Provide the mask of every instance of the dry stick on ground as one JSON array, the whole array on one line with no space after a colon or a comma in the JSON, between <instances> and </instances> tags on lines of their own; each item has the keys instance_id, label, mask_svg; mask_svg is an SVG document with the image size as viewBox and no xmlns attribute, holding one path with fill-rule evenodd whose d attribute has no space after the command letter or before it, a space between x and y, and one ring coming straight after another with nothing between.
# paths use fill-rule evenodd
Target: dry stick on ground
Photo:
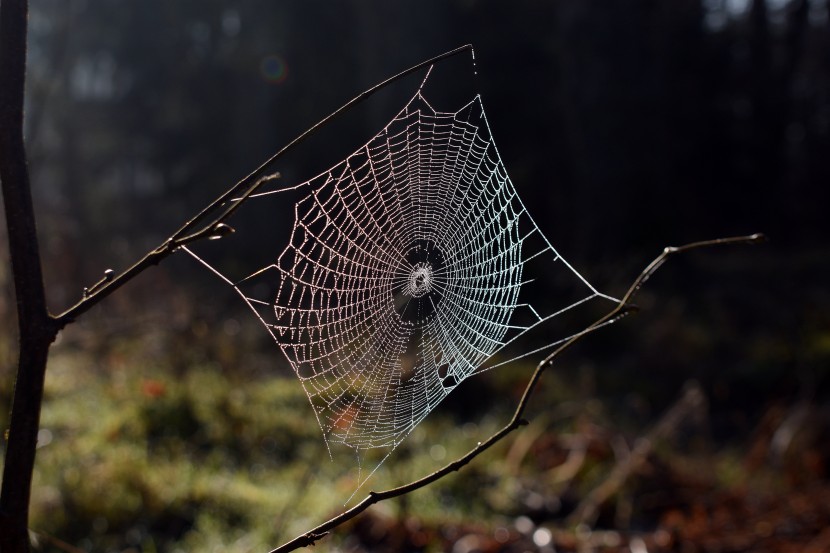
<instances>
[{"instance_id":1,"label":"dry stick on ground","mask_svg":"<svg viewBox=\"0 0 830 553\"><path fill-rule=\"evenodd\" d=\"M438 470L422 478L399 487L378 492L369 492L368 496L358 504L300 536L271 551L270 553L283 553L314 544L333 529L357 516L375 503L404 495L425 487L450 474L457 471L519 427L528 424L523 416L531 396L544 372L561 353L593 332L604 326L621 318L638 309L631 301L642 286L659 268L672 255L696 249L722 245L747 244L755 244L765 241L763 233L745 236L725 238L696 242L677 247L668 247L639 274L618 304L608 313L561 345L538 364L527 385L510 421L500 430L461 457Z\"/></svg>"},{"instance_id":2,"label":"dry stick on ground","mask_svg":"<svg viewBox=\"0 0 830 553\"><path fill-rule=\"evenodd\" d=\"M634 447L628 456L621 462L617 463L603 482L589 492L579 503L567 520L569 525L582 524L592 525L595 521L600 508L612 495L618 491L632 473L644 464L657 441L667 437L691 414L698 410L705 403L705 397L703 391L697 383L691 383L686 389L680 399L670 408L647 434L636 441Z\"/></svg>"}]
</instances>

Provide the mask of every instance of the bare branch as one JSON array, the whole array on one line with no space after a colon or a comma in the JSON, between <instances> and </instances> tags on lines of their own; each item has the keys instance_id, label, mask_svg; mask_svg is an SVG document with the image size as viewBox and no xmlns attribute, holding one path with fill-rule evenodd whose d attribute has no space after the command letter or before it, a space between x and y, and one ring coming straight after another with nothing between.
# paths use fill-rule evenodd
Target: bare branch
<instances>
[{"instance_id":1,"label":"bare branch","mask_svg":"<svg viewBox=\"0 0 830 553\"><path fill-rule=\"evenodd\" d=\"M668 247L639 274L617 305L608 313L562 344L539 363L529 380L513 415L507 425L461 457L429 475L399 487L377 492L371 491L364 500L340 514L273 550L269 553L284 553L314 544L335 528L357 516L374 504L384 500L404 495L427 486L444 477L459 470L519 427L527 424L523 417L531 396L544 372L560 354L593 332L637 310L631 301L643 285L660 267L672 255L698 249L721 245L744 244L756 244L767 240L761 233L747 236L733 237L696 242L677 247Z\"/></svg>"},{"instance_id":2,"label":"bare branch","mask_svg":"<svg viewBox=\"0 0 830 553\"><path fill-rule=\"evenodd\" d=\"M209 205L179 229L172 238L177 239L185 235L198 225L207 215L247 189L251 184L258 181L275 161L296 147L306 139L334 119L387 86L419 70L466 51L472 51L472 45L468 44L419 63L381 82L361 93L305 131L269 158L253 171Z\"/></svg>"},{"instance_id":3,"label":"bare branch","mask_svg":"<svg viewBox=\"0 0 830 553\"><path fill-rule=\"evenodd\" d=\"M419 63L391 77L364 91L301 134L277 152L185 223L162 244L147 254L122 273L87 289L85 293L77 303L56 317L60 328L71 322L148 268L157 264L183 246L204 238L217 237L217 229L249 198L265 183L278 177L278 173L268 175L268 169L279 159L331 121L387 86L419 70L466 51L472 51L472 45L468 44Z\"/></svg>"}]
</instances>

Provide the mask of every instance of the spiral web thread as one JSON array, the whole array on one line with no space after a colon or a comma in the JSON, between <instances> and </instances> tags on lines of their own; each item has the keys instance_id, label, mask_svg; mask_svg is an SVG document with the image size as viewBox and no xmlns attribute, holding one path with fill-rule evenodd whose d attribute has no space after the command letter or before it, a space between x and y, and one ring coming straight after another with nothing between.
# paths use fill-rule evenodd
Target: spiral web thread
<instances>
[{"instance_id":1,"label":"spiral web thread","mask_svg":"<svg viewBox=\"0 0 830 553\"><path fill-rule=\"evenodd\" d=\"M414 96L396 116L361 148L323 173L289 189L309 191L295 206L295 221L289 241L275 262L234 283L198 257L238 291L273 336L305 389L328 446L341 443L358 451L386 447L390 453L464 378L550 348L569 338L572 334L508 359L500 355L504 348L543 323L593 298L615 299L597 291L560 256L534 222L508 176L492 138L479 95L456 112L437 112L422 95L425 79ZM535 278L564 281L570 290L558 303L554 298L535 306L533 294L524 294ZM277 294L256 298L257 283L265 280ZM528 274L533 264L541 265L541 274ZM253 196L283 192L284 188Z\"/></svg>"}]
</instances>

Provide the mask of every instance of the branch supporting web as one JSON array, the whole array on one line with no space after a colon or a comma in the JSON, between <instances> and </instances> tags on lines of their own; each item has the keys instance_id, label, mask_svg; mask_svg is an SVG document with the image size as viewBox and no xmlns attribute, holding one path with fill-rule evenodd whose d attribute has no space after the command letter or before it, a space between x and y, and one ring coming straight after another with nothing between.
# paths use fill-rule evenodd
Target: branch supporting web
<instances>
[{"instance_id":1,"label":"branch supporting web","mask_svg":"<svg viewBox=\"0 0 830 553\"><path fill-rule=\"evenodd\" d=\"M423 96L423 84L402 110L365 145L320 175L291 188L305 195L295 204L293 231L274 262L236 282L224 277L238 291L273 336L304 388L328 444L342 444L358 450L395 447L448 395L469 376L515 359L502 355L506 348L536 327L589 300L610 297L598 292L560 256L533 220L509 178L494 143L479 95L455 112L437 112ZM532 293L532 284L548 280L568 289L559 298ZM546 350L571 336L566 334L524 354ZM263 298L260 289L276 290Z\"/></svg>"}]
</instances>

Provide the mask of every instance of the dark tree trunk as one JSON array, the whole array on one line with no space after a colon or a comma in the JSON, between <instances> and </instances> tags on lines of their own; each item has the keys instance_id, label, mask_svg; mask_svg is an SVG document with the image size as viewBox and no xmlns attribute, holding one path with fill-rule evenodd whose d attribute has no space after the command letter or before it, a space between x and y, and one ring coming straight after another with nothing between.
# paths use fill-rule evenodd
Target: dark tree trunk
<instances>
[{"instance_id":1,"label":"dark tree trunk","mask_svg":"<svg viewBox=\"0 0 830 553\"><path fill-rule=\"evenodd\" d=\"M12 405L0 498L0 550L4 553L24 553L29 550L28 519L31 486L46 364L49 348L59 328L58 324L49 314L46 306L40 259L23 137L23 114L28 6L27 0L1 0L0 5L0 123L0 181L2 185L17 306L19 330L19 361Z\"/></svg>"}]
</instances>

